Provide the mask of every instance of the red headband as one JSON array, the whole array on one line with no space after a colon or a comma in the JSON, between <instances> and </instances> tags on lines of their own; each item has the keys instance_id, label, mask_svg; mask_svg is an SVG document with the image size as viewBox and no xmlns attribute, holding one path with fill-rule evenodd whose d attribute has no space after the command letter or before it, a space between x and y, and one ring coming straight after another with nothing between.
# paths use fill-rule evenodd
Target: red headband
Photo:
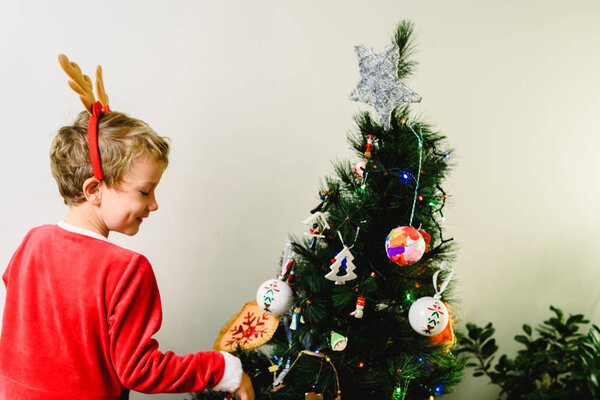
<instances>
[{"instance_id":1,"label":"red headband","mask_svg":"<svg viewBox=\"0 0 600 400\"><path fill-rule=\"evenodd\" d=\"M90 155L90 159L94 175L95 178L101 181L103 178L99 149L98 144L98 125L100 116L111 111L108 105L103 106L99 100L93 104L92 109L93 113L90 115L88 127L88 144Z\"/></svg>"},{"instance_id":2,"label":"red headband","mask_svg":"<svg viewBox=\"0 0 600 400\"><path fill-rule=\"evenodd\" d=\"M79 94L81 100L90 116L88 126L88 144L90 156L94 177L99 180L103 179L100 155L98 145L98 124L100 116L111 111L108 105L108 97L105 93L101 66L98 66L96 70L96 89L99 101L95 100L92 83L90 78L82 73L80 68L75 62L71 62L65 54L59 54L58 59L61 66L68 76L72 79L68 84L75 92Z\"/></svg>"}]
</instances>

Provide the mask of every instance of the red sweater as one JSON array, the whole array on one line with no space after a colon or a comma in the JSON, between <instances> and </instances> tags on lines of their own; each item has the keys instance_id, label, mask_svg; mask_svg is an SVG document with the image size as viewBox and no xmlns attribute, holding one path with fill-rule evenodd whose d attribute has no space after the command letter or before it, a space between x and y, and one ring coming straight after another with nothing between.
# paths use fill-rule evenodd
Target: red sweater
<instances>
[{"instance_id":1,"label":"red sweater","mask_svg":"<svg viewBox=\"0 0 600 400\"><path fill-rule=\"evenodd\" d=\"M0 342L0 400L57 399L98 399L107 400L128 398L129 389L147 393L200 391L216 385L218 390L235 390L239 384L238 376L228 377L229 387L220 387L227 366L228 374L241 375L233 357L210 351L178 356L171 352L162 353L158 349L158 342L151 337L160 329L162 317L160 297L152 267L144 256L106 241L66 230L53 224L31 229L13 256L2 278L7 289Z\"/></svg>"}]
</instances>

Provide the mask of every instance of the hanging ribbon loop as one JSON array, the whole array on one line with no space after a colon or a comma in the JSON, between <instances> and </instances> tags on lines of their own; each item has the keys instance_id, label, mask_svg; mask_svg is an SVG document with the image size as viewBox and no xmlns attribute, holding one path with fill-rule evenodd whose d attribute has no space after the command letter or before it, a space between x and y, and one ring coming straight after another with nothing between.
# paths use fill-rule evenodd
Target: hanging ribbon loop
<instances>
[{"instance_id":1,"label":"hanging ribbon loop","mask_svg":"<svg viewBox=\"0 0 600 400\"><path fill-rule=\"evenodd\" d=\"M433 283L434 289L436 293L434 296L435 299L439 299L446 288L452 279L454 273L453 269L445 267L445 262L443 262L439 270L434 273L433 278ZM447 271L448 273L438 289L437 281L438 275L443 271Z\"/></svg>"}]
</instances>

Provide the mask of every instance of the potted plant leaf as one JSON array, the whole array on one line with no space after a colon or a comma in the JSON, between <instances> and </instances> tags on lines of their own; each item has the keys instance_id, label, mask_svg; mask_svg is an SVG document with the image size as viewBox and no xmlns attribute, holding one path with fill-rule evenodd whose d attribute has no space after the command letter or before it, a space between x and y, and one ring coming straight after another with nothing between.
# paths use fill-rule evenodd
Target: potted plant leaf
<instances>
[{"instance_id":1,"label":"potted plant leaf","mask_svg":"<svg viewBox=\"0 0 600 400\"><path fill-rule=\"evenodd\" d=\"M457 333L461 347L459 351L467 355L470 361L466 366L474 367L474 376L487 376L492 384L500 386L500 399L513 400L549 400L600 399L600 328L593 324L585 334L580 331L589 323L582 314L570 315L566 318L561 310L552 306L549 309L555 314L534 329L529 325L523 324L523 334L515 335L515 340L524 346L513 359L505 355L500 356L492 368L498 347L493 336L495 330L491 322L483 327L470 323L466 325L468 334Z\"/></svg>"}]
</instances>

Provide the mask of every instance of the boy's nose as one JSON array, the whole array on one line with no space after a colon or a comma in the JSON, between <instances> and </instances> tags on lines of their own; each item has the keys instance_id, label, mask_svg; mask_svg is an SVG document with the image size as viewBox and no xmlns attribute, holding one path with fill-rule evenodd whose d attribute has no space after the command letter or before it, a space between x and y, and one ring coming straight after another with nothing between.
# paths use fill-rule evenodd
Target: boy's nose
<instances>
[{"instance_id":1,"label":"boy's nose","mask_svg":"<svg viewBox=\"0 0 600 400\"><path fill-rule=\"evenodd\" d=\"M156 199L154 195L152 196L152 200L150 203L148 208L150 212L158 210L158 204Z\"/></svg>"}]
</instances>

